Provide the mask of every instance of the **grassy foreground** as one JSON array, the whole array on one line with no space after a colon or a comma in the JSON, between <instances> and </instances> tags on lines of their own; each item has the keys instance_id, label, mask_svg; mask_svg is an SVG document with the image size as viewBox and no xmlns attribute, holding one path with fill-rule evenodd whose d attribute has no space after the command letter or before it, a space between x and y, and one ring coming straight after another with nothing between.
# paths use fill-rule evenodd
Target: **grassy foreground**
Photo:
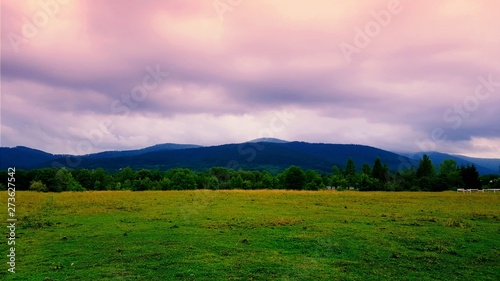
<instances>
[{"instance_id":1,"label":"grassy foreground","mask_svg":"<svg viewBox=\"0 0 500 281\"><path fill-rule=\"evenodd\" d=\"M0 276L1 280L500 280L500 194L423 193L254 191L199 191L138 192L114 191L73 193L50 193L16 192L17 227L16 232L16 274L8 273L8 247L6 238L1 239L0 250L3 258ZM7 195L4 191L0 197L5 206L6 219Z\"/></svg>"}]
</instances>

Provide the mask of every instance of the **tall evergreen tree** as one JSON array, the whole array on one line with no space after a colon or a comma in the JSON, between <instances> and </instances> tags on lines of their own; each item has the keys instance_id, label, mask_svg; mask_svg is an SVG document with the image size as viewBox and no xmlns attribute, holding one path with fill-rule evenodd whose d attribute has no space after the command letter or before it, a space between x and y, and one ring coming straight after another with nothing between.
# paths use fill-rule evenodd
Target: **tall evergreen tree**
<instances>
[{"instance_id":1,"label":"tall evergreen tree","mask_svg":"<svg viewBox=\"0 0 500 281\"><path fill-rule=\"evenodd\" d=\"M345 171L345 176L348 177L354 177L356 173L356 167L354 162L352 158L349 158L347 161Z\"/></svg>"},{"instance_id":2,"label":"tall evergreen tree","mask_svg":"<svg viewBox=\"0 0 500 281\"><path fill-rule=\"evenodd\" d=\"M460 170L460 174L464 183L465 187L466 188L473 189L477 189L481 188L481 183L479 179L479 174L476 168L473 164L471 165L468 164L467 166L461 166Z\"/></svg>"},{"instance_id":3,"label":"tall evergreen tree","mask_svg":"<svg viewBox=\"0 0 500 281\"><path fill-rule=\"evenodd\" d=\"M422 191L438 191L442 190L442 184L438 180L436 176L436 170L431 160L425 153L419 163L416 173L417 181L419 186Z\"/></svg>"},{"instance_id":4,"label":"tall evergreen tree","mask_svg":"<svg viewBox=\"0 0 500 281\"><path fill-rule=\"evenodd\" d=\"M379 180L380 182L385 183L386 181L386 171L379 157L378 156L374 163L372 171L372 177Z\"/></svg>"},{"instance_id":5,"label":"tall evergreen tree","mask_svg":"<svg viewBox=\"0 0 500 281\"><path fill-rule=\"evenodd\" d=\"M458 169L456 161L449 159L445 159L439 166L439 188L442 192L442 190L450 190L462 185L462 180L459 169Z\"/></svg>"},{"instance_id":6,"label":"tall evergreen tree","mask_svg":"<svg viewBox=\"0 0 500 281\"><path fill-rule=\"evenodd\" d=\"M371 175L371 166L370 168L369 164L365 164L367 163L363 164L362 168L362 172L367 175Z\"/></svg>"},{"instance_id":7,"label":"tall evergreen tree","mask_svg":"<svg viewBox=\"0 0 500 281\"><path fill-rule=\"evenodd\" d=\"M419 163L416 173L417 178L428 177L434 177L436 174L435 168L431 160L428 155L424 154L422 158Z\"/></svg>"}]
</instances>

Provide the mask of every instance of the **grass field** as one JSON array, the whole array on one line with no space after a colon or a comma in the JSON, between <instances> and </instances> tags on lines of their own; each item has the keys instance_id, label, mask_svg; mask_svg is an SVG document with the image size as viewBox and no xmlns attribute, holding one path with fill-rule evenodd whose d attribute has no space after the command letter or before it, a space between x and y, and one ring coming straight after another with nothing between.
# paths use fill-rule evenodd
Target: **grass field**
<instances>
[{"instance_id":1,"label":"grass field","mask_svg":"<svg viewBox=\"0 0 500 281\"><path fill-rule=\"evenodd\" d=\"M7 272L8 251L7 238L2 239L0 246L3 259L0 279L5 280L500 280L500 194L424 193L249 191L189 191L143 192L108 191L104 192L50 193L16 192L17 227L16 232L16 274ZM7 192L3 192L0 197L7 210Z\"/></svg>"}]
</instances>

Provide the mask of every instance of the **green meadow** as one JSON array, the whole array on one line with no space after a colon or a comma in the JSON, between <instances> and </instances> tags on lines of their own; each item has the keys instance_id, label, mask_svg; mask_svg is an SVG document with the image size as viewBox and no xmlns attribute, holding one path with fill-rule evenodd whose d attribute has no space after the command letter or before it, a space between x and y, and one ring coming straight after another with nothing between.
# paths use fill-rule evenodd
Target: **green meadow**
<instances>
[{"instance_id":1,"label":"green meadow","mask_svg":"<svg viewBox=\"0 0 500 281\"><path fill-rule=\"evenodd\" d=\"M433 193L415 192L359 192L262 190L258 191L196 191L110 191L43 193L21 191L16 193L16 247L15 273L7 272L9 248L7 237L0 240L2 262L0 280L500 280L500 193L486 193L467 194L452 192ZM7 192L3 192L0 197L7 219Z\"/></svg>"}]
</instances>

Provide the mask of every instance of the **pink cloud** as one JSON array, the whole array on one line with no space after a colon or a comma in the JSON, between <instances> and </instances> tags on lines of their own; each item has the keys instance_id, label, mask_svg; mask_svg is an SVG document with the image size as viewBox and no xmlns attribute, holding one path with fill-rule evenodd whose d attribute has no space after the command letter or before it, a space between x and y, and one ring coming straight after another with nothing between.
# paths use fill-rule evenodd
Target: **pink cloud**
<instances>
[{"instance_id":1,"label":"pink cloud","mask_svg":"<svg viewBox=\"0 0 500 281\"><path fill-rule=\"evenodd\" d=\"M218 143L247 139L248 132L237 133L243 128L256 126L253 120L260 120L275 110L288 109L309 114L303 119L309 126L303 124L284 133L284 138L326 141L335 131L323 129L328 123L355 122L352 133L345 133L339 141L411 149L412 143L441 125L449 131L448 148L456 141L491 143L500 136L500 132L487 130L488 126L495 126L495 113L500 110L497 95L492 95L464 120L461 128L455 130L442 118L447 109L473 95L479 76L493 75L496 81L500 80L499 60L500 35L499 2L493 0L475 1L351 1L244 1L224 13L222 21L211 1L67 1L45 0L54 5L48 11L37 2L2 2L2 95L3 127L2 145L24 145L61 151L65 145L48 145L55 138L67 136L66 142L76 142L81 136L67 133L66 128L86 130L95 125L83 125L77 118L93 124L107 118L113 120L117 131L109 133L109 138L93 150L116 147L146 146L158 141L183 142ZM130 93L147 75L146 66L157 66L172 74L124 117L112 111L112 103ZM339 45L343 43L354 44L357 32L377 23L377 18L388 13L390 5L397 5L399 12L391 14L388 23L368 38L370 42L351 55L349 64ZM36 14L47 13L47 21L29 38L17 42L28 24ZM33 127L28 114L34 107L39 115L39 130L16 130L21 121ZM401 143L383 140L376 132L396 128L394 139L401 139ZM160 126L164 123L184 133L168 139ZM145 119L158 125L134 138ZM201 130L188 130L189 124L198 118ZM42 133L49 137L38 141L36 136ZM60 115L73 117L60 121Z\"/></svg>"}]
</instances>

